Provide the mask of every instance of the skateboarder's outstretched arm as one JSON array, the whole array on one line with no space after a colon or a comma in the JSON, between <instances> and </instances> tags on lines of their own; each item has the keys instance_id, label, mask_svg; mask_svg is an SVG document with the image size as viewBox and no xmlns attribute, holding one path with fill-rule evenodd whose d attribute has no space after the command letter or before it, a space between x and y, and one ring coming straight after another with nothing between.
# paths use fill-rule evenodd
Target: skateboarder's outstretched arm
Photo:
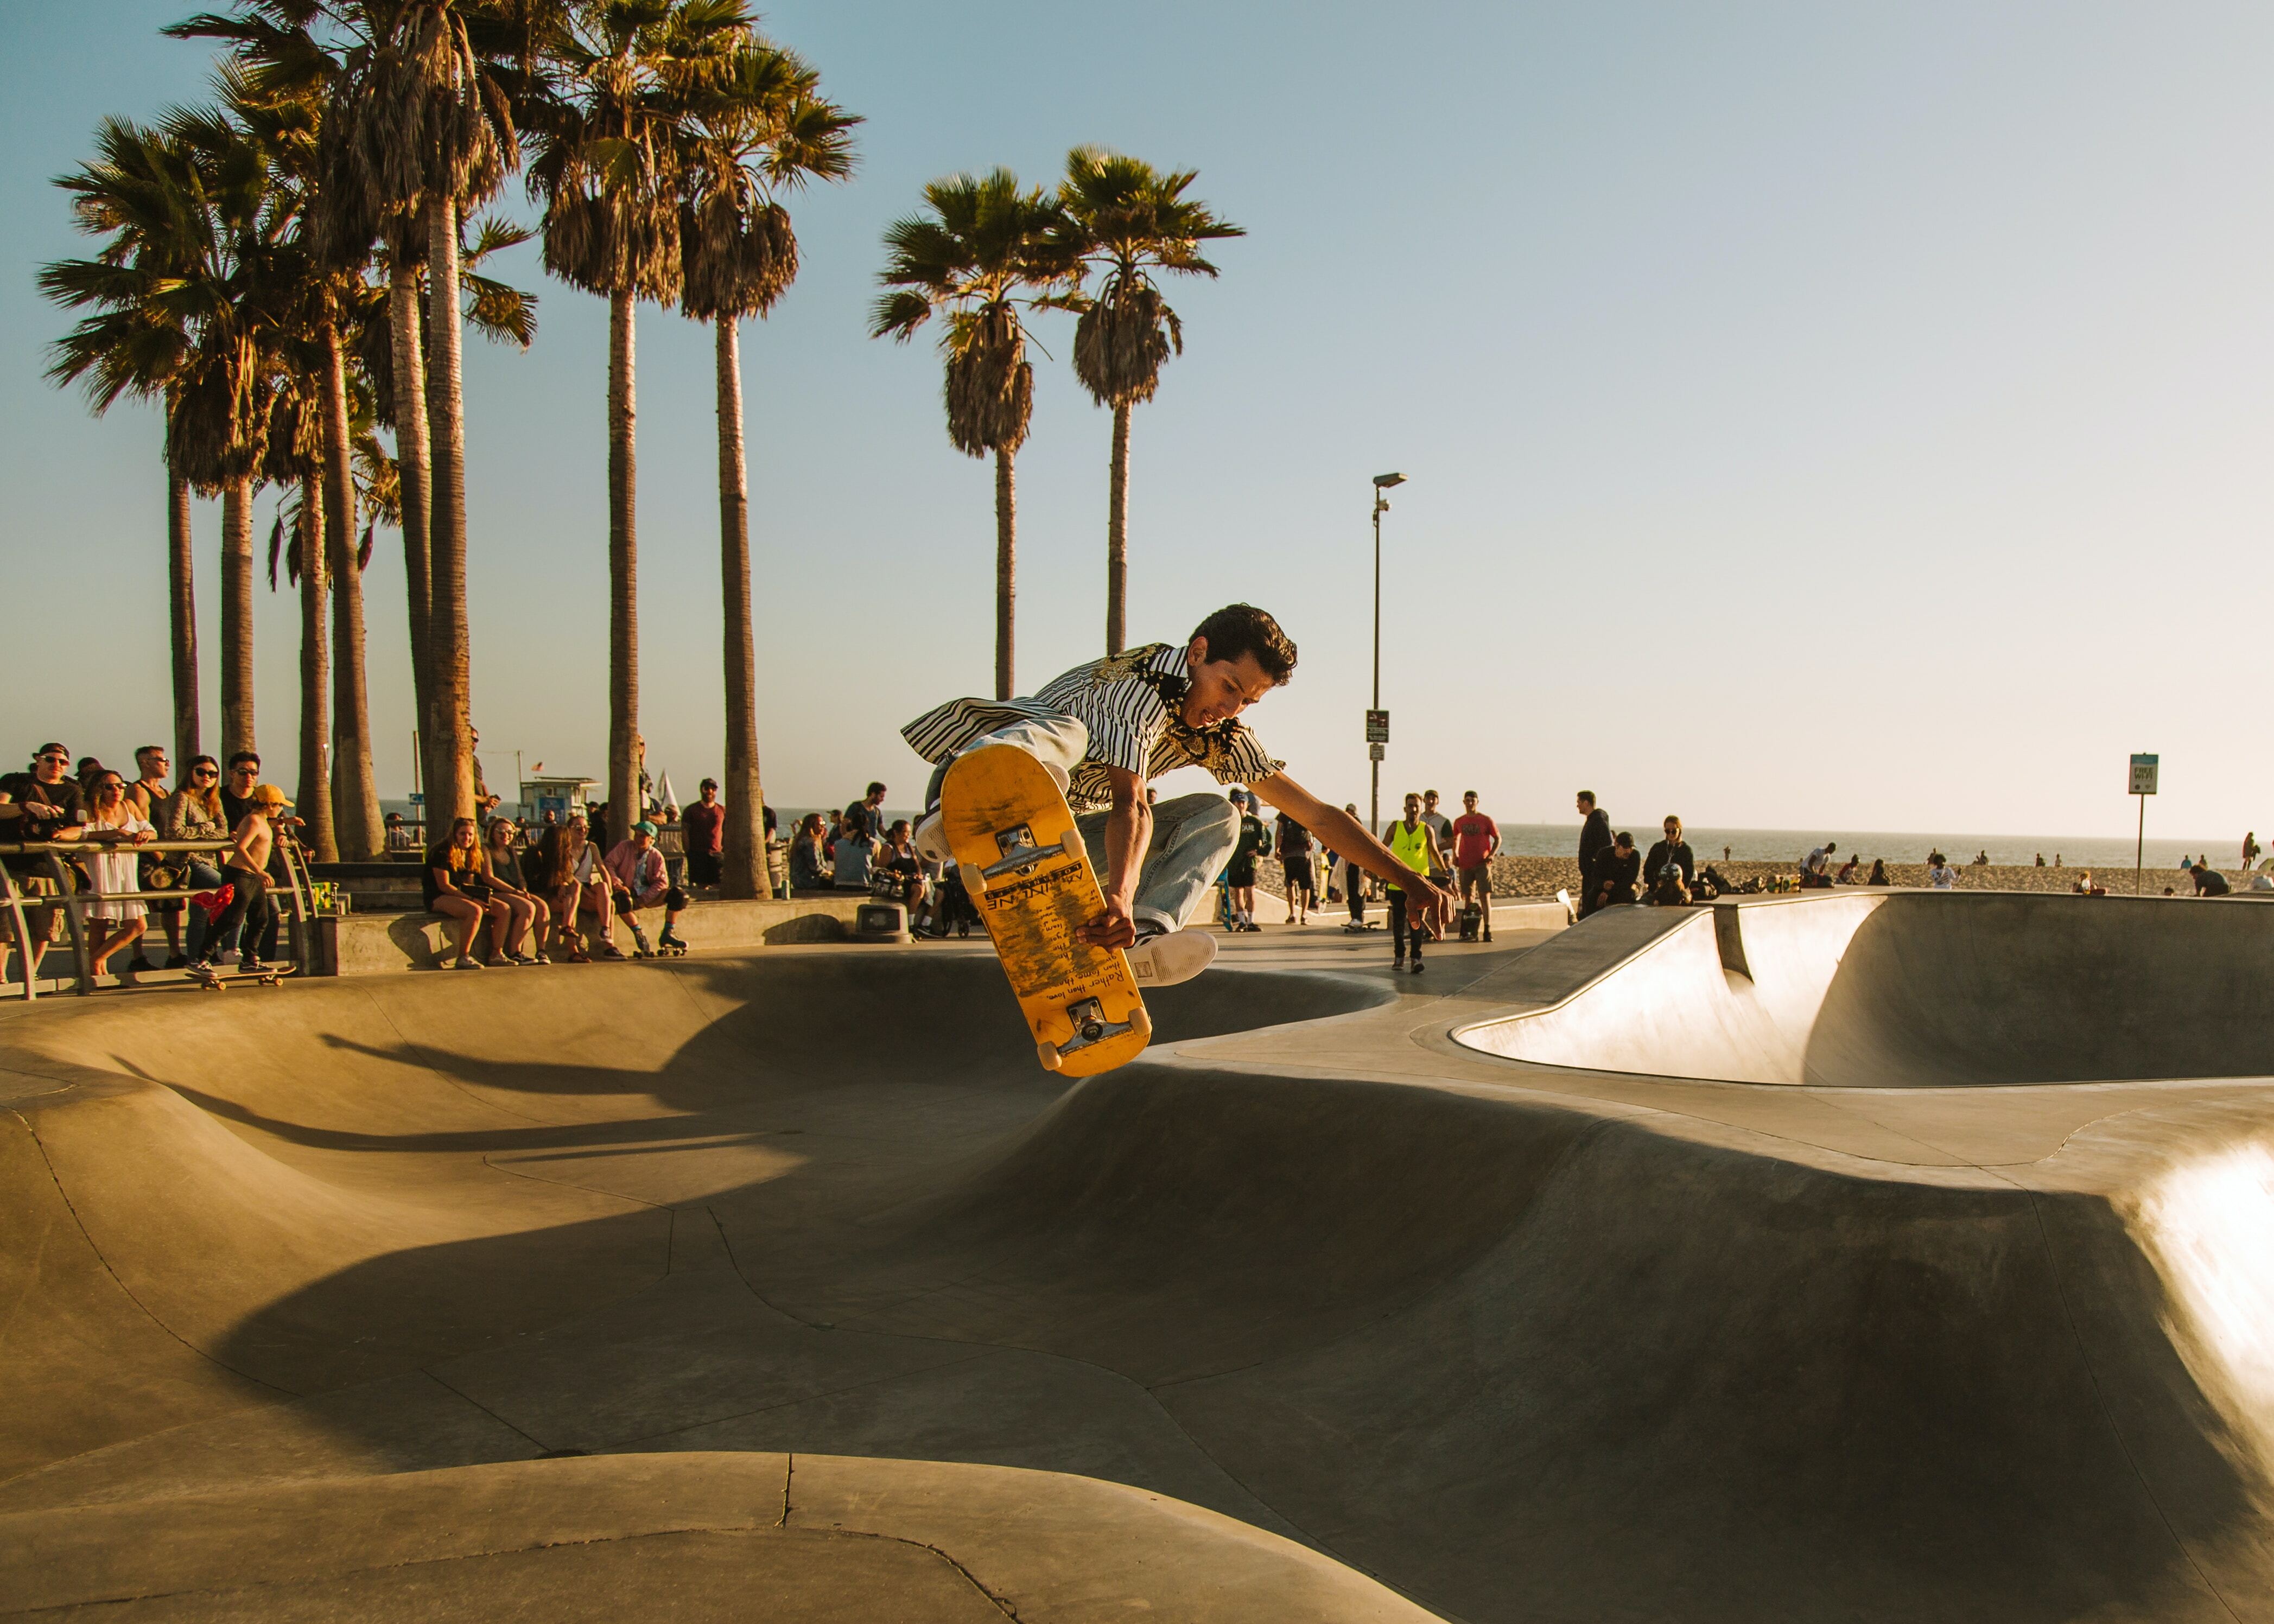
<instances>
[{"instance_id":1,"label":"skateboarder's outstretched arm","mask_svg":"<svg viewBox=\"0 0 2274 1624\"><path fill-rule=\"evenodd\" d=\"M1453 894L1410 868L1347 813L1322 802L1282 771L1250 786L1251 790L1320 838L1324 844L1358 868L1400 891L1407 898L1409 916L1414 922L1426 924L1442 936L1449 930L1457 903Z\"/></svg>"},{"instance_id":2,"label":"skateboarder's outstretched arm","mask_svg":"<svg viewBox=\"0 0 2274 1624\"><path fill-rule=\"evenodd\" d=\"M1108 872L1103 877L1104 913L1076 930L1076 938L1095 946L1125 950L1138 940L1133 912L1138 882L1152 835L1153 814L1145 794L1145 781L1140 775L1118 767L1106 768L1113 803L1106 822L1104 838Z\"/></svg>"}]
</instances>

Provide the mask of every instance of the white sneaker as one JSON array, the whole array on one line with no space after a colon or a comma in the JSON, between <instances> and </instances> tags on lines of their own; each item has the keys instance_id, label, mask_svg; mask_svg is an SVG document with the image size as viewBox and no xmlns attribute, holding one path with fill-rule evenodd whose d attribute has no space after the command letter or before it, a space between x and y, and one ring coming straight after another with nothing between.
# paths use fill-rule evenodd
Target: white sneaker
<instances>
[{"instance_id":1,"label":"white sneaker","mask_svg":"<svg viewBox=\"0 0 2274 1624\"><path fill-rule=\"evenodd\" d=\"M1178 984L1196 977L1211 964L1218 951L1214 935L1203 930L1185 929L1152 936L1126 950L1127 959L1141 990Z\"/></svg>"},{"instance_id":2,"label":"white sneaker","mask_svg":"<svg viewBox=\"0 0 2274 1624\"><path fill-rule=\"evenodd\" d=\"M952 863L953 860L952 851L945 837L943 815L937 808L934 808L920 821L911 835L912 847L918 857L926 861Z\"/></svg>"}]
</instances>

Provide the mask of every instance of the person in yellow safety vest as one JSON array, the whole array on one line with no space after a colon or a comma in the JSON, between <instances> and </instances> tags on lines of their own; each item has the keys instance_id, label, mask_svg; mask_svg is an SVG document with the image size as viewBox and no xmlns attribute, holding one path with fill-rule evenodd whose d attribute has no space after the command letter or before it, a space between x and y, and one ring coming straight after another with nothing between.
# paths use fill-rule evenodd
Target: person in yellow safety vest
<instances>
[{"instance_id":1,"label":"person in yellow safety vest","mask_svg":"<svg viewBox=\"0 0 2274 1624\"><path fill-rule=\"evenodd\" d=\"M1408 868L1425 876L1445 868L1448 861L1439 848L1434 830L1422 820L1421 796L1409 792L1404 798L1404 816L1386 831L1386 842L1394 855ZM1385 896L1391 923L1395 972L1406 969L1409 929L1404 893L1392 886ZM1422 947L1427 938L1426 928L1417 923L1410 927L1412 969L1415 974L1422 971Z\"/></svg>"}]
</instances>

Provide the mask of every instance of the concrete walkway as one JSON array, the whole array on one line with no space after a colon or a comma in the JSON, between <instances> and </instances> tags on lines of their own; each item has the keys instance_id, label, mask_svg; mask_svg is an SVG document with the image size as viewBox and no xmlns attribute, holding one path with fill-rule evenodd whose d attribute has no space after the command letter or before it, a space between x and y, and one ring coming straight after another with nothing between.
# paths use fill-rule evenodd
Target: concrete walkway
<instances>
[{"instance_id":1,"label":"concrete walkway","mask_svg":"<svg viewBox=\"0 0 2274 1624\"><path fill-rule=\"evenodd\" d=\"M0 1613L109 1601L122 1618L561 1617L1387 1619L2226 1620L2273 1617L2274 1093L2261 1078L2167 1076L2003 1086L1798 1086L1534 1064L1453 1037L1609 985L1692 916L1623 909L1565 933L1433 948L1423 977L1389 975L1386 939L1325 924L1227 938L1222 968L1153 1000L1159 1037L1146 1062L1069 1089L1040 1071L983 944L792 949L670 961L49 1003L0 1019L0 1348L13 1399L0 1426ZM2065 930L2091 902L2044 897L2038 929ZM2246 1034L2267 1016L2263 992L2216 1016Z\"/></svg>"}]
</instances>

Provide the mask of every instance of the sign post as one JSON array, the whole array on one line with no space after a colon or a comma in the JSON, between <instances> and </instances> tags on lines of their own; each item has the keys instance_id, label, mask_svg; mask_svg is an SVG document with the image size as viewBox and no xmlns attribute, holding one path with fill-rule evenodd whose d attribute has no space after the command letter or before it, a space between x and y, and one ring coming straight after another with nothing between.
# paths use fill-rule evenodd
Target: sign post
<instances>
[{"instance_id":1,"label":"sign post","mask_svg":"<svg viewBox=\"0 0 2274 1624\"><path fill-rule=\"evenodd\" d=\"M1389 710L1378 707L1379 697L1377 675L1376 707L1367 709L1365 713L1365 735L1368 748L1372 786L1370 806L1371 832L1379 835L1379 785L1381 764L1385 758L1389 733ZM1377 513L1376 523L1378 538L1379 517Z\"/></svg>"},{"instance_id":2,"label":"sign post","mask_svg":"<svg viewBox=\"0 0 2274 1624\"><path fill-rule=\"evenodd\" d=\"M2141 894L2144 846L2144 812L2146 798L2157 793L2159 755L2135 753L2129 758L2129 793L2139 798L2140 808L2138 831L2135 841L2135 896Z\"/></svg>"}]
</instances>

